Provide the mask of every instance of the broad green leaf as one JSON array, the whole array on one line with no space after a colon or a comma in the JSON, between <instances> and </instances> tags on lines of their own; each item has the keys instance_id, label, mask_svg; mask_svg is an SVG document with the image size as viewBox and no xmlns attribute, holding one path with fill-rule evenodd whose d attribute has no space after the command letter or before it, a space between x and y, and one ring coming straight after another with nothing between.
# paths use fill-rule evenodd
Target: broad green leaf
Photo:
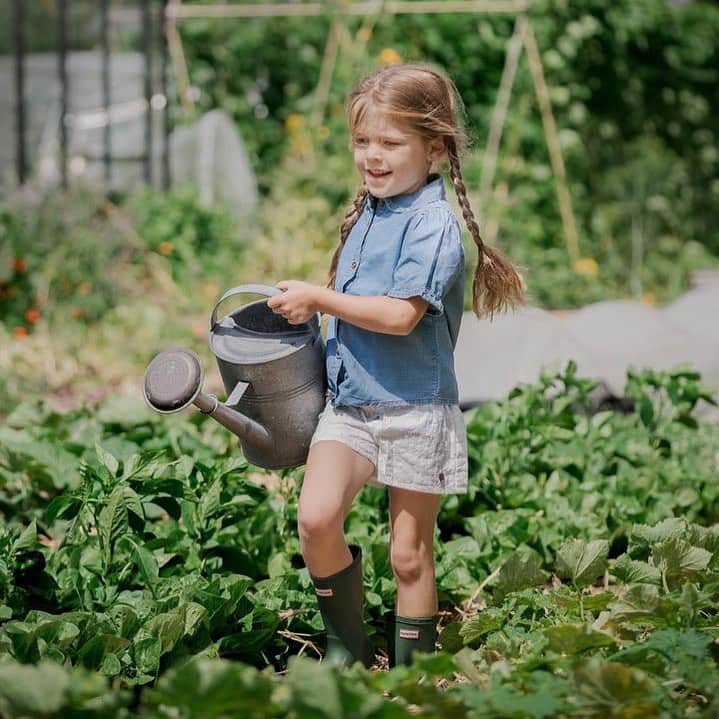
<instances>
[{"instance_id":1,"label":"broad green leaf","mask_svg":"<svg viewBox=\"0 0 719 719\"><path fill-rule=\"evenodd\" d=\"M465 645L470 644L490 632L501 628L504 624L509 614L509 610L501 608L491 607L487 609L479 612L464 623L458 633L463 639Z\"/></svg>"},{"instance_id":2,"label":"broad green leaf","mask_svg":"<svg viewBox=\"0 0 719 719\"><path fill-rule=\"evenodd\" d=\"M320 663L301 657L293 656L289 658L286 682L291 695L290 705L300 718L317 718L336 719L344 715L336 668L324 662Z\"/></svg>"},{"instance_id":3,"label":"broad green leaf","mask_svg":"<svg viewBox=\"0 0 719 719\"><path fill-rule=\"evenodd\" d=\"M597 657L593 657L575 672L575 680L580 693L581 706L597 711L608 712L600 715L605 716L614 714L614 710L624 709L624 713L614 715L623 716L644 716L649 717L658 716L658 709L651 693L652 686L644 673L631 667L627 667L617 662L606 662Z\"/></svg>"},{"instance_id":4,"label":"broad green leaf","mask_svg":"<svg viewBox=\"0 0 719 719\"><path fill-rule=\"evenodd\" d=\"M136 515L139 519L144 520L145 516L140 498L134 490L129 485L124 485L123 490L126 509Z\"/></svg>"},{"instance_id":5,"label":"broad green leaf","mask_svg":"<svg viewBox=\"0 0 719 719\"><path fill-rule=\"evenodd\" d=\"M548 648L558 653L573 655L581 653L589 649L614 646L615 642L613 637L605 633L593 630L588 624L566 624L544 628L544 635L548 640Z\"/></svg>"},{"instance_id":6,"label":"broad green leaf","mask_svg":"<svg viewBox=\"0 0 719 719\"><path fill-rule=\"evenodd\" d=\"M541 569L541 558L534 552L523 558L519 553L514 553L502 566L495 584L495 591L496 597L500 602L508 593L519 591L528 587L536 586L543 583L545 579L545 574Z\"/></svg>"},{"instance_id":7,"label":"broad green leaf","mask_svg":"<svg viewBox=\"0 0 719 719\"><path fill-rule=\"evenodd\" d=\"M87 668L95 669L99 669L105 657L109 653L115 653L124 649L129 645L129 640L110 634L96 634L87 641L80 649L77 656L79 661Z\"/></svg>"},{"instance_id":8,"label":"broad green leaf","mask_svg":"<svg viewBox=\"0 0 719 719\"><path fill-rule=\"evenodd\" d=\"M71 681L70 675L60 666L53 662L43 660L37 666L0 662L0 716L15 717L19 719L23 717L38 717L56 715L64 705L64 699Z\"/></svg>"},{"instance_id":9,"label":"broad green leaf","mask_svg":"<svg viewBox=\"0 0 719 719\"><path fill-rule=\"evenodd\" d=\"M143 627L142 632L150 634L160 639L161 643L161 655L173 649L183 635L185 625L184 618L179 612L165 612L156 616L152 619Z\"/></svg>"},{"instance_id":10,"label":"broad green leaf","mask_svg":"<svg viewBox=\"0 0 719 719\"><path fill-rule=\"evenodd\" d=\"M525 693L510 685L492 686L487 687L464 683L453 688L452 693L462 698L462 705L470 708L472 717L483 717L500 719L553 719L568 716L569 707L565 699L567 692L566 683L545 672L534 672L529 675L528 689Z\"/></svg>"},{"instance_id":11,"label":"broad green leaf","mask_svg":"<svg viewBox=\"0 0 719 719\"><path fill-rule=\"evenodd\" d=\"M228 717L247 717L280 716L279 708L272 699L276 683L271 677L261 673L253 667L236 662L195 657L178 668L171 668L160 677L155 688L143 691L142 704L145 708L158 706L176 708L173 715L206 719L224 719Z\"/></svg>"},{"instance_id":12,"label":"broad green leaf","mask_svg":"<svg viewBox=\"0 0 719 719\"><path fill-rule=\"evenodd\" d=\"M463 649L464 643L460 634L460 630L463 625L459 622L451 622L443 628L438 638L439 643L443 650L451 653L455 653Z\"/></svg>"},{"instance_id":13,"label":"broad green leaf","mask_svg":"<svg viewBox=\"0 0 719 719\"><path fill-rule=\"evenodd\" d=\"M177 611L182 615L184 623L183 630L183 636L188 636L193 635L200 625L209 626L207 609L195 602L188 602L178 607Z\"/></svg>"},{"instance_id":14,"label":"broad green leaf","mask_svg":"<svg viewBox=\"0 0 719 719\"><path fill-rule=\"evenodd\" d=\"M32 520L28 526L23 531L14 543L13 546L13 550L16 551L23 549L33 549L37 544L37 530L36 521Z\"/></svg>"},{"instance_id":15,"label":"broad green leaf","mask_svg":"<svg viewBox=\"0 0 719 719\"><path fill-rule=\"evenodd\" d=\"M102 544L103 550L108 561L111 555L114 544L127 530L128 526L128 515L125 503L125 494L123 486L118 486L113 491L107 503L100 513L98 531Z\"/></svg>"},{"instance_id":16,"label":"broad green leaf","mask_svg":"<svg viewBox=\"0 0 719 719\"><path fill-rule=\"evenodd\" d=\"M637 584L628 587L616 602L609 607L612 619L618 621L646 621L655 619L661 603L658 587L650 584Z\"/></svg>"},{"instance_id":17,"label":"broad green leaf","mask_svg":"<svg viewBox=\"0 0 719 719\"><path fill-rule=\"evenodd\" d=\"M711 553L699 547L694 547L681 539L672 539L655 544L652 549L651 561L661 571L670 587L678 586L684 580L693 578L700 572L706 570L712 557Z\"/></svg>"},{"instance_id":18,"label":"broad green leaf","mask_svg":"<svg viewBox=\"0 0 719 719\"><path fill-rule=\"evenodd\" d=\"M614 563L611 568L612 574L623 581L628 584L637 583L643 583L661 585L661 573L658 568L645 562L631 559L628 554L622 554Z\"/></svg>"},{"instance_id":19,"label":"broad green leaf","mask_svg":"<svg viewBox=\"0 0 719 719\"><path fill-rule=\"evenodd\" d=\"M133 557L137 566L145 581L150 586L154 586L158 580L159 574L159 567L152 551L145 546L137 544L133 542Z\"/></svg>"},{"instance_id":20,"label":"broad green leaf","mask_svg":"<svg viewBox=\"0 0 719 719\"><path fill-rule=\"evenodd\" d=\"M678 517L673 517L662 521L652 526L641 524L635 524L632 529L630 536L630 554L635 554L636 549L647 549L656 543L672 539L677 539L684 538L688 529L688 523L684 518Z\"/></svg>"},{"instance_id":21,"label":"broad green leaf","mask_svg":"<svg viewBox=\"0 0 719 719\"><path fill-rule=\"evenodd\" d=\"M72 495L60 494L53 499L49 504L47 510L47 523L51 526L57 518L72 519L80 509L82 505L81 501Z\"/></svg>"},{"instance_id":22,"label":"broad green leaf","mask_svg":"<svg viewBox=\"0 0 719 719\"><path fill-rule=\"evenodd\" d=\"M97 457L101 465L107 468L113 478L116 476L119 466L119 462L111 453L104 449L101 445L96 443L95 448Z\"/></svg>"},{"instance_id":23,"label":"broad green leaf","mask_svg":"<svg viewBox=\"0 0 719 719\"><path fill-rule=\"evenodd\" d=\"M280 621L279 617L273 612L257 605L253 610L253 621L251 630L240 633L226 635L218 642L218 650L222 655L226 655L246 661L256 661L261 655L261 651L274 636Z\"/></svg>"},{"instance_id":24,"label":"broad green leaf","mask_svg":"<svg viewBox=\"0 0 719 719\"><path fill-rule=\"evenodd\" d=\"M609 545L606 540L595 540L588 542L578 539L572 539L561 546L557 554L557 572L560 577L568 579L576 586L586 586L594 582L606 570Z\"/></svg>"},{"instance_id":25,"label":"broad green leaf","mask_svg":"<svg viewBox=\"0 0 719 719\"><path fill-rule=\"evenodd\" d=\"M104 656L101 665L99 669L100 673L106 676L116 676L122 672L122 665L116 654L109 653Z\"/></svg>"},{"instance_id":26,"label":"broad green leaf","mask_svg":"<svg viewBox=\"0 0 719 719\"><path fill-rule=\"evenodd\" d=\"M162 652L162 645L160 639L156 637L145 635L133 642L133 650L135 662L139 671L149 675L154 675L159 671L160 659Z\"/></svg>"},{"instance_id":27,"label":"broad green leaf","mask_svg":"<svg viewBox=\"0 0 719 719\"><path fill-rule=\"evenodd\" d=\"M219 481L214 481L208 490L203 493L198 506L198 511L199 515L202 519L206 519L214 515L220 507L221 503L220 499L221 495L222 486Z\"/></svg>"}]
</instances>

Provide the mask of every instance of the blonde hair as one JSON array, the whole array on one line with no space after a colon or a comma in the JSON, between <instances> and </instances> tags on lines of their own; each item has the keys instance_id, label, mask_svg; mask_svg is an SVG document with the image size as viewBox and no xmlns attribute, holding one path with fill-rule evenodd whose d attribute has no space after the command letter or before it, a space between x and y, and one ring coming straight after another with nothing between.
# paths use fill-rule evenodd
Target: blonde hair
<instances>
[{"instance_id":1,"label":"blonde hair","mask_svg":"<svg viewBox=\"0 0 719 719\"><path fill-rule=\"evenodd\" d=\"M395 121L403 123L426 140L442 138L449 165L449 173L465 223L478 248L478 261L473 280L473 310L478 317L487 315L491 318L495 313L524 303L525 284L522 276L502 252L485 244L471 208L462 176L459 157L467 144L466 136L460 125L459 116L463 109L459 93L450 78L436 68L422 64L396 64L384 68L362 79L348 95L347 104L348 125L352 134L365 117L369 109L385 112ZM340 228L340 240L331 260L328 287L334 287L339 257L350 231L360 216L368 190L362 185L346 213Z\"/></svg>"}]
</instances>

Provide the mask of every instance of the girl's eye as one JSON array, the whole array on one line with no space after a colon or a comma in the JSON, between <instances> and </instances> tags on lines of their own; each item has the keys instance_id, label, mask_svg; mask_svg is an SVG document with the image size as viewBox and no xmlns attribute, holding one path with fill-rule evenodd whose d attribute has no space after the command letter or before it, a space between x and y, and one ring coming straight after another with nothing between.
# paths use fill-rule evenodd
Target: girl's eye
<instances>
[{"instance_id":1,"label":"girl's eye","mask_svg":"<svg viewBox=\"0 0 719 719\"><path fill-rule=\"evenodd\" d=\"M367 145L367 139L363 137L355 137L354 140L354 144L359 146L363 146Z\"/></svg>"},{"instance_id":2,"label":"girl's eye","mask_svg":"<svg viewBox=\"0 0 719 719\"><path fill-rule=\"evenodd\" d=\"M383 144L387 147L396 147L400 145L400 143L396 141L388 140L387 140Z\"/></svg>"}]
</instances>

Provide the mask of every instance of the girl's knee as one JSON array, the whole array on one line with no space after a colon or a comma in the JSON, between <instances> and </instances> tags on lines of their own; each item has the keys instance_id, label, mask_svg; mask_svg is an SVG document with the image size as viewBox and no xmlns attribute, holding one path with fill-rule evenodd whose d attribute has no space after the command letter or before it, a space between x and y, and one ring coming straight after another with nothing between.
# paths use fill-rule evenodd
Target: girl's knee
<instances>
[{"instance_id":1,"label":"girl's knee","mask_svg":"<svg viewBox=\"0 0 719 719\"><path fill-rule=\"evenodd\" d=\"M403 583L412 583L418 580L427 570L432 570L433 564L433 554L427 552L425 547L421 544L397 541L393 538L390 547L390 559L394 575L397 581Z\"/></svg>"},{"instance_id":2,"label":"girl's knee","mask_svg":"<svg viewBox=\"0 0 719 719\"><path fill-rule=\"evenodd\" d=\"M301 542L310 542L314 540L322 540L343 530L343 522L342 511L338 508L334 509L314 502L311 506L300 502L298 506L298 514L297 523L298 531Z\"/></svg>"}]
</instances>

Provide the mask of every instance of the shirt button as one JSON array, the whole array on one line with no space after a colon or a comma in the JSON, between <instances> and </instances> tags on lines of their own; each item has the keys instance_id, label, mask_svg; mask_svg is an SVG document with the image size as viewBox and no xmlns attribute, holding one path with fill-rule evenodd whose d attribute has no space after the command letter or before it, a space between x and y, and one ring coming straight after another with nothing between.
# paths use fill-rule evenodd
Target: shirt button
<instances>
[{"instance_id":1,"label":"shirt button","mask_svg":"<svg viewBox=\"0 0 719 719\"><path fill-rule=\"evenodd\" d=\"M357 261L356 260L352 260L351 264L351 268L354 269L356 269L357 265Z\"/></svg>"}]
</instances>

